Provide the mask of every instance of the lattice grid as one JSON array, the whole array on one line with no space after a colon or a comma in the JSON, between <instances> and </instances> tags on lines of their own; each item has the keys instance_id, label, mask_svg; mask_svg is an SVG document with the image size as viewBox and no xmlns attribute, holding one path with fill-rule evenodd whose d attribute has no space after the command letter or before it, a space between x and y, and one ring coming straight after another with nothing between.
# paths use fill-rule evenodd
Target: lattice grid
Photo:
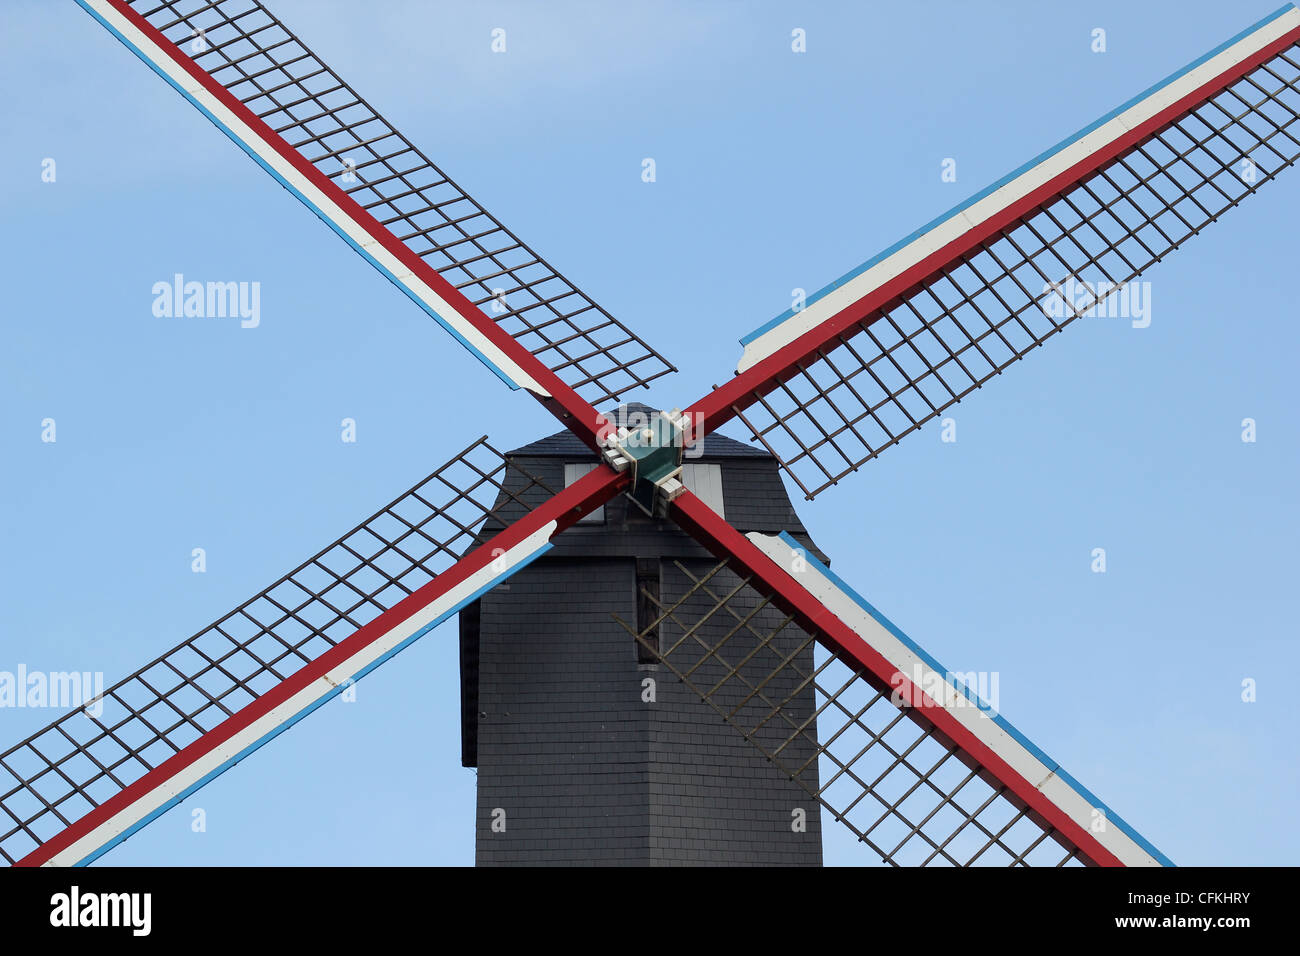
<instances>
[{"instance_id":1,"label":"lattice grid","mask_svg":"<svg viewBox=\"0 0 1300 956\"><path fill-rule=\"evenodd\" d=\"M1300 91L1300 54L1294 45L1166 127L948 268L883 312L868 316L770 391L753 393L756 404L736 412L810 499L928 422L1081 316L1140 312L1145 290L1132 280L1300 158Z\"/></svg>"},{"instance_id":2,"label":"lattice grid","mask_svg":"<svg viewBox=\"0 0 1300 956\"><path fill-rule=\"evenodd\" d=\"M900 707L891 700L891 691L838 651L799 628L788 614L776 628L754 626L760 612L772 604L721 563L697 575L678 562L692 586L678 599L659 603L647 590L641 593L661 609L653 624L641 630L619 621L650 653L857 836L885 865L1078 866L1087 862L1081 850L1015 799L1011 792L943 736L918 708ZM812 645L817 648L812 669L801 667L800 656ZM811 688L816 709L791 705ZM653 637L661 627L673 634Z\"/></svg>"},{"instance_id":3,"label":"lattice grid","mask_svg":"<svg viewBox=\"0 0 1300 956\"><path fill-rule=\"evenodd\" d=\"M256 0L168 0L132 0L131 6L203 68L303 156L585 398L597 405L676 369L538 255L447 176Z\"/></svg>"},{"instance_id":4,"label":"lattice grid","mask_svg":"<svg viewBox=\"0 0 1300 956\"><path fill-rule=\"evenodd\" d=\"M433 579L476 545L477 530L505 504L532 510L524 501L535 488L553 491L480 439L405 493L257 595L87 703L0 754L0 856L11 863L25 855Z\"/></svg>"}]
</instances>

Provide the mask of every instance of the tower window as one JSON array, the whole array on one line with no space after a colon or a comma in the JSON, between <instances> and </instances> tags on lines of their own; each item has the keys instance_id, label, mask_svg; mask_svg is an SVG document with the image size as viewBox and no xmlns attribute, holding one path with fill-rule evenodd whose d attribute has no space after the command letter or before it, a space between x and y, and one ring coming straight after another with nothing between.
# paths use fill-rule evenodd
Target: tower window
<instances>
[{"instance_id":1,"label":"tower window","mask_svg":"<svg viewBox=\"0 0 1300 956\"><path fill-rule=\"evenodd\" d=\"M579 463L566 463L564 467L564 478L566 488L589 473L597 467L597 462L581 462ZM603 524L605 519L604 504L579 520L578 524Z\"/></svg>"},{"instance_id":2,"label":"tower window","mask_svg":"<svg viewBox=\"0 0 1300 956\"><path fill-rule=\"evenodd\" d=\"M725 518L723 495L721 465L715 464L684 462L682 466L682 483L720 516Z\"/></svg>"}]
</instances>

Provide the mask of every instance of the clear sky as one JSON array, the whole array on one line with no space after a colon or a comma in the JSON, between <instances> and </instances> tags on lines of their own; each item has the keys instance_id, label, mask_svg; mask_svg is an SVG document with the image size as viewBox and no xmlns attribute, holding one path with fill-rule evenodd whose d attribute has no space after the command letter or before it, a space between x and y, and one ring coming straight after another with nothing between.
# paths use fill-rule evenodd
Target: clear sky
<instances>
[{"instance_id":1,"label":"clear sky","mask_svg":"<svg viewBox=\"0 0 1300 956\"><path fill-rule=\"evenodd\" d=\"M6 0L0 13L0 210L4 299L0 359L0 530L0 670L101 670L114 681L244 600L485 432L503 449L554 431L553 419L484 368L70 0ZM1294 594L1300 419L1295 412L1295 241L1300 175L1286 173L1151 272L1151 326L1087 318L956 408L957 443L943 444L934 423L799 512L840 575L952 670L998 671L1002 713L1179 864L1294 862L1298 722L1285 694L1297 667ZM422 2L273 0L270 7L331 66L495 214L682 369L634 399L680 407L732 374L741 336L789 307L791 289L819 287L1272 11L1276 0L1055 3ZM103 859L116 864L473 863L474 772L460 768L455 625L445 625L359 684L356 703L332 702ZM261 324L153 316L151 286L179 272L194 278L261 282ZM50 711L0 710L0 742L7 745L56 716ZM862 861L851 834L827 820L826 861ZM207 549L207 573L190 572L192 548ZM342 418L357 420L358 442L340 441ZM807 30L807 53L790 52L793 28ZM507 30L507 53L490 52L494 27ZM57 443L41 442L42 419L57 420ZM1258 441L1241 442L1244 417L1257 419ZM1093 28L1107 30L1107 52L1090 51ZM1107 549L1107 573L1090 570L1095 547ZM190 832L193 808L206 810L207 832ZM957 160L957 182L941 182L941 161ZM643 158L656 159L657 182L641 181ZM56 160L56 182L41 182L44 158ZM1243 680L1256 681L1257 701L1242 702Z\"/></svg>"}]
</instances>

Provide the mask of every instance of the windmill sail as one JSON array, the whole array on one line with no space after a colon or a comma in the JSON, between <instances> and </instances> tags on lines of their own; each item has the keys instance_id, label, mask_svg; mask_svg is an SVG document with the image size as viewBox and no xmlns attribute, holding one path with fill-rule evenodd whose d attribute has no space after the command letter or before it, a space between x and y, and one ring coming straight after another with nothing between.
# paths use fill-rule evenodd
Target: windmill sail
<instances>
[{"instance_id":1,"label":"windmill sail","mask_svg":"<svg viewBox=\"0 0 1300 956\"><path fill-rule=\"evenodd\" d=\"M691 408L709 430L738 414L811 500L1042 344L1075 320L1141 291L1129 283L1300 159L1300 11L1289 5L814 295L800 313L788 312L746 337L737 376Z\"/></svg>"},{"instance_id":2,"label":"windmill sail","mask_svg":"<svg viewBox=\"0 0 1300 956\"><path fill-rule=\"evenodd\" d=\"M790 535L741 534L688 492L674 501L674 517L722 560L710 573L693 576L689 592L664 606L651 627L671 632L654 644L658 659L879 856L890 865L1173 865L1158 850L1011 725L968 679L951 673L841 581ZM753 625L755 609L770 604L787 613L780 627L758 630ZM815 641L819 646L814 668L799 672L796 657ZM809 715L801 699L812 688L816 707Z\"/></svg>"},{"instance_id":3,"label":"windmill sail","mask_svg":"<svg viewBox=\"0 0 1300 956\"><path fill-rule=\"evenodd\" d=\"M665 359L550 265L427 158L256 0L77 0L84 7L400 288L510 385L555 398L571 412L586 412L567 392L575 390L585 403L599 404L675 370Z\"/></svg>"},{"instance_id":4,"label":"windmill sail","mask_svg":"<svg viewBox=\"0 0 1300 956\"><path fill-rule=\"evenodd\" d=\"M619 476L601 469L538 505L535 490L550 491L480 440L268 588L87 703L0 754L0 854L8 863L71 865L89 863L259 747L550 548L550 538L611 497L620 486ZM477 530L508 507L514 520L480 545Z\"/></svg>"}]
</instances>

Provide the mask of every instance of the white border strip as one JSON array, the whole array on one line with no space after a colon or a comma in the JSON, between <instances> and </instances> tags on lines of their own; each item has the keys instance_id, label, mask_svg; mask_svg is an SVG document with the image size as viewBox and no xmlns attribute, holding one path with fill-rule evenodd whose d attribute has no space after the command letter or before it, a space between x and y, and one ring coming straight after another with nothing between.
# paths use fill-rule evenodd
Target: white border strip
<instances>
[{"instance_id":1,"label":"white border strip","mask_svg":"<svg viewBox=\"0 0 1300 956\"><path fill-rule=\"evenodd\" d=\"M71 866L91 861L251 752L296 720L338 693L348 681L359 678L425 632L548 549L557 525L553 520L416 613L388 631L334 669L310 683L299 692L119 812L53 856L44 866Z\"/></svg>"},{"instance_id":2,"label":"white border strip","mask_svg":"<svg viewBox=\"0 0 1300 956\"><path fill-rule=\"evenodd\" d=\"M1300 9L1291 8L1257 30L1167 84L969 206L964 208L853 278L810 303L803 310L748 341L737 366L737 374L741 374L970 230L1147 120L1171 104L1300 25Z\"/></svg>"},{"instance_id":3,"label":"white border strip","mask_svg":"<svg viewBox=\"0 0 1300 956\"><path fill-rule=\"evenodd\" d=\"M1008 732L985 710L968 701L968 705L950 706L944 700L944 709L1081 827L1087 831L1126 865L1158 866L1163 864L1122 830L1108 811L1094 804ZM933 681L951 684L946 674L935 671L930 662L910 648L865 609L825 573L820 563L782 538L753 532L746 537L782 569L803 568L791 574L795 580L909 680L918 673L922 674L921 690L933 686ZM1106 813L1105 828L1099 833L1093 829L1096 808Z\"/></svg>"},{"instance_id":4,"label":"white border strip","mask_svg":"<svg viewBox=\"0 0 1300 956\"><path fill-rule=\"evenodd\" d=\"M358 224L329 197L300 172L106 0L77 0L219 127L357 250L512 387L521 387L547 398L550 394L434 290Z\"/></svg>"}]
</instances>

